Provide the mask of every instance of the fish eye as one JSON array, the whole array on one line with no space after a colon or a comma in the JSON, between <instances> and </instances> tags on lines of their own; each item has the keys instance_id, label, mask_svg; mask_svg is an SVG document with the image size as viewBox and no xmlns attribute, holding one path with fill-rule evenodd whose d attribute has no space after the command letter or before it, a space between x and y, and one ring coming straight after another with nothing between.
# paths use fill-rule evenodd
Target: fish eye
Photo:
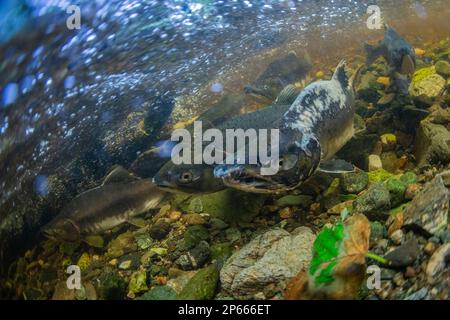
<instances>
[{"instance_id":1,"label":"fish eye","mask_svg":"<svg viewBox=\"0 0 450 320\"><path fill-rule=\"evenodd\" d=\"M193 180L193 176L192 172L188 171L186 172L181 173L180 177L179 178L180 182L183 183L188 183L192 181Z\"/></svg>"}]
</instances>

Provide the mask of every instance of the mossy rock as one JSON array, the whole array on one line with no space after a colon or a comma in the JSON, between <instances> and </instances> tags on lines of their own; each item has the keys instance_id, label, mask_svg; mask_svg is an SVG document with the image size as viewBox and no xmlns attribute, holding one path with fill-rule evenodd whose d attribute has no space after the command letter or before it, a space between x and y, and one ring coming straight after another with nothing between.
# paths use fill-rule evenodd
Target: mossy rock
<instances>
[{"instance_id":1,"label":"mossy rock","mask_svg":"<svg viewBox=\"0 0 450 320\"><path fill-rule=\"evenodd\" d=\"M176 294L175 290L170 287L166 285L162 285L160 286L156 286L149 291L147 292L138 299L140 300L175 300L176 298Z\"/></svg>"},{"instance_id":2,"label":"mossy rock","mask_svg":"<svg viewBox=\"0 0 450 320\"><path fill-rule=\"evenodd\" d=\"M121 234L116 238L111 241L108 245L107 256L113 258L119 257L127 253L138 250L137 249L137 244L136 244L134 235L131 231L127 231L127 232Z\"/></svg>"},{"instance_id":3,"label":"mossy rock","mask_svg":"<svg viewBox=\"0 0 450 320\"><path fill-rule=\"evenodd\" d=\"M117 273L112 271L107 271L102 273L98 279L98 291L101 298L107 300L119 300L123 299L126 292L127 284L125 280Z\"/></svg>"},{"instance_id":4,"label":"mossy rock","mask_svg":"<svg viewBox=\"0 0 450 320\"><path fill-rule=\"evenodd\" d=\"M219 271L218 267L214 264L211 265L200 270L193 276L181 291L179 295L178 294L178 299L185 300L209 300L213 298L215 294L217 287L219 279Z\"/></svg>"},{"instance_id":5,"label":"mossy rock","mask_svg":"<svg viewBox=\"0 0 450 320\"><path fill-rule=\"evenodd\" d=\"M418 179L417 180L417 175L413 172L409 171L405 173L399 179L407 186L411 184L417 183Z\"/></svg>"},{"instance_id":6,"label":"mossy rock","mask_svg":"<svg viewBox=\"0 0 450 320\"><path fill-rule=\"evenodd\" d=\"M90 255L86 252L84 252L80 257L78 260L77 265L81 270L82 271L86 270L90 264L91 263L91 259Z\"/></svg>"},{"instance_id":7,"label":"mossy rock","mask_svg":"<svg viewBox=\"0 0 450 320\"><path fill-rule=\"evenodd\" d=\"M79 247L80 246L80 242L62 242L59 247L59 251L63 254L70 256L74 254Z\"/></svg>"},{"instance_id":8,"label":"mossy rock","mask_svg":"<svg viewBox=\"0 0 450 320\"><path fill-rule=\"evenodd\" d=\"M424 79L432 75L436 74L436 69L433 65L432 67L428 67L417 70L414 74L412 79L412 83L417 82L419 82Z\"/></svg>"},{"instance_id":9,"label":"mossy rock","mask_svg":"<svg viewBox=\"0 0 450 320\"><path fill-rule=\"evenodd\" d=\"M356 194L364 190L367 186L369 182L368 174L367 173L363 171L359 171L359 172L352 173L348 173L343 175L341 181L341 188L344 193L351 194Z\"/></svg>"},{"instance_id":10,"label":"mossy rock","mask_svg":"<svg viewBox=\"0 0 450 320\"><path fill-rule=\"evenodd\" d=\"M390 195L389 191L387 187L384 183L378 183L373 185L364 193L353 202L353 207L356 212L364 214L372 221L380 220L384 221L388 217L388 213L387 213L391 206L390 199Z\"/></svg>"},{"instance_id":11,"label":"mossy rock","mask_svg":"<svg viewBox=\"0 0 450 320\"><path fill-rule=\"evenodd\" d=\"M285 207L294 206L299 206L305 208L309 208L309 206L313 203L313 199L311 196L303 195L288 195L276 200L275 205L281 208Z\"/></svg>"},{"instance_id":12,"label":"mossy rock","mask_svg":"<svg viewBox=\"0 0 450 320\"><path fill-rule=\"evenodd\" d=\"M187 228L186 232L185 232L183 240L184 240L184 246L186 249L190 249L194 247L199 243L203 241L209 240L209 231L204 227L200 225L195 225Z\"/></svg>"},{"instance_id":13,"label":"mossy rock","mask_svg":"<svg viewBox=\"0 0 450 320\"><path fill-rule=\"evenodd\" d=\"M392 177L393 175L387 171L383 169L379 169L368 173L368 178L370 183L375 183L382 182Z\"/></svg>"},{"instance_id":14,"label":"mossy rock","mask_svg":"<svg viewBox=\"0 0 450 320\"><path fill-rule=\"evenodd\" d=\"M226 242L227 243L220 243L211 245L210 249L211 251L211 258L214 260L225 260L229 257L230 257L233 251L233 249L230 243Z\"/></svg>"},{"instance_id":15,"label":"mossy rock","mask_svg":"<svg viewBox=\"0 0 450 320\"><path fill-rule=\"evenodd\" d=\"M404 196L406 188L406 184L400 180L396 178L392 177L393 178L389 178L386 182L386 185L389 191L390 195L391 206L396 207L404 202Z\"/></svg>"},{"instance_id":16,"label":"mossy rock","mask_svg":"<svg viewBox=\"0 0 450 320\"><path fill-rule=\"evenodd\" d=\"M252 221L255 216L258 215L266 199L265 195L247 193L231 189L227 189L222 191L210 194L195 196L189 201L182 203L180 207L184 212L208 213L211 217L218 218L227 222L233 223L246 222Z\"/></svg>"},{"instance_id":17,"label":"mossy rock","mask_svg":"<svg viewBox=\"0 0 450 320\"><path fill-rule=\"evenodd\" d=\"M148 290L147 283L147 274L145 270L141 270L134 272L131 276L130 281L128 286L128 290L134 293L139 293Z\"/></svg>"},{"instance_id":18,"label":"mossy rock","mask_svg":"<svg viewBox=\"0 0 450 320\"><path fill-rule=\"evenodd\" d=\"M442 60L440 61L439 61L435 64L435 68L437 73L445 78L449 78L450 76L450 63L446 61Z\"/></svg>"}]
</instances>

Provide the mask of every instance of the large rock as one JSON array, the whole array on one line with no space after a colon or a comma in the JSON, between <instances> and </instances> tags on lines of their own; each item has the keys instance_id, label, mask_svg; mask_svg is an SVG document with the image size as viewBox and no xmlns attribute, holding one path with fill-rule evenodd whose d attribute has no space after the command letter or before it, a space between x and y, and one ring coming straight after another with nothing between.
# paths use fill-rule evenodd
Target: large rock
<instances>
[{"instance_id":1,"label":"large rock","mask_svg":"<svg viewBox=\"0 0 450 320\"><path fill-rule=\"evenodd\" d=\"M397 268L401 267L405 267L411 265L415 262L418 257L420 253L420 248L415 237L395 249L387 254L385 258L390 261L392 267Z\"/></svg>"},{"instance_id":2,"label":"large rock","mask_svg":"<svg viewBox=\"0 0 450 320\"><path fill-rule=\"evenodd\" d=\"M387 219L388 215L388 211L391 207L390 198L390 193L388 187L383 183L376 183L369 188L366 192L359 197L353 202L353 206L356 212L361 213L365 215L372 221L379 220L383 220Z\"/></svg>"},{"instance_id":3,"label":"large rock","mask_svg":"<svg viewBox=\"0 0 450 320\"><path fill-rule=\"evenodd\" d=\"M446 87L446 82L444 78L436 73L435 67L419 69L415 74L409 89L409 94L413 97L424 97L433 99L440 96L444 91Z\"/></svg>"},{"instance_id":4,"label":"large rock","mask_svg":"<svg viewBox=\"0 0 450 320\"><path fill-rule=\"evenodd\" d=\"M417 133L414 151L418 166L422 167L427 165L441 163L446 163L450 162L450 133L445 126L431 123L426 120L421 122L420 127Z\"/></svg>"},{"instance_id":5,"label":"large rock","mask_svg":"<svg viewBox=\"0 0 450 320\"><path fill-rule=\"evenodd\" d=\"M436 235L441 231L447 227L448 220L449 198L448 190L445 186L441 177L442 176L436 176L432 181L425 185L424 189L416 196L404 212L404 227L422 231L429 235Z\"/></svg>"},{"instance_id":6,"label":"large rock","mask_svg":"<svg viewBox=\"0 0 450 320\"><path fill-rule=\"evenodd\" d=\"M426 271L428 282L432 284L436 282L440 273L448 266L448 262L450 259L450 242L441 246L432 256L427 265Z\"/></svg>"},{"instance_id":7,"label":"large rock","mask_svg":"<svg viewBox=\"0 0 450 320\"><path fill-rule=\"evenodd\" d=\"M438 61L435 66L436 70L437 73L442 76L446 78L449 78L450 76L450 63L446 61L442 60L440 61Z\"/></svg>"},{"instance_id":8,"label":"large rock","mask_svg":"<svg viewBox=\"0 0 450 320\"><path fill-rule=\"evenodd\" d=\"M220 276L222 287L225 291L236 298L243 299L251 298L262 294L267 297L284 290L287 281L293 277L302 270L306 270L312 257L312 247L315 237L311 230L305 227L301 227L294 230L292 234L282 229L274 229L258 236L246 245L239 251L232 255L226 263L221 271Z\"/></svg>"},{"instance_id":9,"label":"large rock","mask_svg":"<svg viewBox=\"0 0 450 320\"><path fill-rule=\"evenodd\" d=\"M234 223L245 222L250 222L254 217L258 215L266 199L266 195L247 193L231 189L227 189L222 191L210 194L197 195L178 204L181 209L186 212L202 213L208 213L211 217Z\"/></svg>"}]
</instances>

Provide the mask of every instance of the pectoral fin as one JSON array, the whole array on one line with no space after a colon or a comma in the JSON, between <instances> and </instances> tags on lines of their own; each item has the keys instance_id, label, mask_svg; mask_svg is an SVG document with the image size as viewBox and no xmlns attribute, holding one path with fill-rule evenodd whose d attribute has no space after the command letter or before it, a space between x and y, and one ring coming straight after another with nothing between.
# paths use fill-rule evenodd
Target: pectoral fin
<instances>
[{"instance_id":1,"label":"pectoral fin","mask_svg":"<svg viewBox=\"0 0 450 320\"><path fill-rule=\"evenodd\" d=\"M330 174L341 174L352 173L356 171L356 167L352 164L340 159L335 159L333 160L325 161L320 164L317 170L319 172Z\"/></svg>"},{"instance_id":2,"label":"pectoral fin","mask_svg":"<svg viewBox=\"0 0 450 320\"><path fill-rule=\"evenodd\" d=\"M144 228L146 225L145 220L142 218L134 218L127 221L127 222L132 225L140 228Z\"/></svg>"},{"instance_id":3,"label":"pectoral fin","mask_svg":"<svg viewBox=\"0 0 450 320\"><path fill-rule=\"evenodd\" d=\"M415 71L415 64L413 58L410 56L412 55L404 55L402 59L401 72L402 74L407 75L412 75Z\"/></svg>"},{"instance_id":4,"label":"pectoral fin","mask_svg":"<svg viewBox=\"0 0 450 320\"><path fill-rule=\"evenodd\" d=\"M295 101L301 90L300 90L293 85L288 85L282 90L278 96L275 101L275 104L284 105L290 105Z\"/></svg>"}]
</instances>

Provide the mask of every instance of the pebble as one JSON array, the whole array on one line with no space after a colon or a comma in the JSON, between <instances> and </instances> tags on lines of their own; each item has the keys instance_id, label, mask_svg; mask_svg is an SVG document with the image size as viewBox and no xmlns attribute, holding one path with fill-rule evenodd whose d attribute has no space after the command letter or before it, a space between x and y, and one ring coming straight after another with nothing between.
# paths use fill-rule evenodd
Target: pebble
<instances>
[{"instance_id":1,"label":"pebble","mask_svg":"<svg viewBox=\"0 0 450 320\"><path fill-rule=\"evenodd\" d=\"M385 86L385 87L389 87L390 85L390 78L388 77L378 77L376 81L378 81L376 82Z\"/></svg>"},{"instance_id":2,"label":"pebble","mask_svg":"<svg viewBox=\"0 0 450 320\"><path fill-rule=\"evenodd\" d=\"M424 252L429 255L431 256L435 251L436 251L437 247L436 243L429 241L424 247Z\"/></svg>"},{"instance_id":3,"label":"pebble","mask_svg":"<svg viewBox=\"0 0 450 320\"><path fill-rule=\"evenodd\" d=\"M426 274L428 278L428 282L432 284L437 280L437 275L445 269L450 259L450 243L448 243L443 245L438 249L434 252L427 265L426 270Z\"/></svg>"},{"instance_id":4,"label":"pebble","mask_svg":"<svg viewBox=\"0 0 450 320\"><path fill-rule=\"evenodd\" d=\"M393 279L393 283L398 287L402 287L404 285L405 281L404 276L403 278L403 273L399 272L397 273L396 273Z\"/></svg>"},{"instance_id":5,"label":"pebble","mask_svg":"<svg viewBox=\"0 0 450 320\"><path fill-rule=\"evenodd\" d=\"M426 51L423 49L419 48L415 48L415 52L416 56L421 57L425 55Z\"/></svg>"},{"instance_id":6,"label":"pebble","mask_svg":"<svg viewBox=\"0 0 450 320\"><path fill-rule=\"evenodd\" d=\"M316 74L316 78L321 79L325 76L324 72L322 71L318 71Z\"/></svg>"},{"instance_id":7,"label":"pebble","mask_svg":"<svg viewBox=\"0 0 450 320\"><path fill-rule=\"evenodd\" d=\"M129 269L132 263L132 261L130 260L125 260L127 261L123 261L122 264L121 262L118 268L122 270L126 270Z\"/></svg>"},{"instance_id":8,"label":"pebble","mask_svg":"<svg viewBox=\"0 0 450 320\"><path fill-rule=\"evenodd\" d=\"M177 211L173 211L169 213L168 218L172 221L177 221L181 218L182 214L181 212Z\"/></svg>"},{"instance_id":9,"label":"pebble","mask_svg":"<svg viewBox=\"0 0 450 320\"><path fill-rule=\"evenodd\" d=\"M115 258L109 261L109 263L110 265L115 266L118 264L118 260Z\"/></svg>"},{"instance_id":10,"label":"pebble","mask_svg":"<svg viewBox=\"0 0 450 320\"><path fill-rule=\"evenodd\" d=\"M408 185L405 191L405 195L404 195L406 200L410 200L414 199L414 197L418 194L420 190L420 186L417 184L416 183Z\"/></svg>"},{"instance_id":11,"label":"pebble","mask_svg":"<svg viewBox=\"0 0 450 320\"><path fill-rule=\"evenodd\" d=\"M391 262L391 267L405 267L413 264L416 260L420 254L420 248L415 238L409 240L402 245L389 252L385 257L387 259Z\"/></svg>"},{"instance_id":12,"label":"pebble","mask_svg":"<svg viewBox=\"0 0 450 320\"><path fill-rule=\"evenodd\" d=\"M423 288L418 291L406 297L405 300L421 300L425 299L428 293L428 289L427 288Z\"/></svg>"},{"instance_id":13,"label":"pebble","mask_svg":"<svg viewBox=\"0 0 450 320\"><path fill-rule=\"evenodd\" d=\"M205 218L201 215L197 213L192 213L188 214L185 214L182 218L184 222L185 222L189 225L202 225L206 223L206 222Z\"/></svg>"},{"instance_id":14,"label":"pebble","mask_svg":"<svg viewBox=\"0 0 450 320\"><path fill-rule=\"evenodd\" d=\"M402 242L404 238L404 234L402 230L400 229L398 230L397 230L390 235L390 238L395 244L400 245Z\"/></svg>"},{"instance_id":15,"label":"pebble","mask_svg":"<svg viewBox=\"0 0 450 320\"><path fill-rule=\"evenodd\" d=\"M414 268L410 266L408 266L405 271L405 277L408 278L412 278L416 276L416 272Z\"/></svg>"},{"instance_id":16,"label":"pebble","mask_svg":"<svg viewBox=\"0 0 450 320\"><path fill-rule=\"evenodd\" d=\"M397 144L397 139L396 135L389 133L385 134L383 134L380 138L383 150L384 151L390 151L394 150Z\"/></svg>"},{"instance_id":17,"label":"pebble","mask_svg":"<svg viewBox=\"0 0 450 320\"><path fill-rule=\"evenodd\" d=\"M292 218L294 214L293 213L293 212L292 208L288 207L286 207L281 210L279 214L281 219L288 219Z\"/></svg>"},{"instance_id":18,"label":"pebble","mask_svg":"<svg viewBox=\"0 0 450 320\"><path fill-rule=\"evenodd\" d=\"M154 239L161 240L167 236L171 229L171 225L165 220L167 219L159 219L149 228L149 232L150 236Z\"/></svg>"},{"instance_id":19,"label":"pebble","mask_svg":"<svg viewBox=\"0 0 450 320\"><path fill-rule=\"evenodd\" d=\"M382 162L380 156L378 155L370 154L368 160L368 167L369 171L375 171L381 169L382 169Z\"/></svg>"}]
</instances>

